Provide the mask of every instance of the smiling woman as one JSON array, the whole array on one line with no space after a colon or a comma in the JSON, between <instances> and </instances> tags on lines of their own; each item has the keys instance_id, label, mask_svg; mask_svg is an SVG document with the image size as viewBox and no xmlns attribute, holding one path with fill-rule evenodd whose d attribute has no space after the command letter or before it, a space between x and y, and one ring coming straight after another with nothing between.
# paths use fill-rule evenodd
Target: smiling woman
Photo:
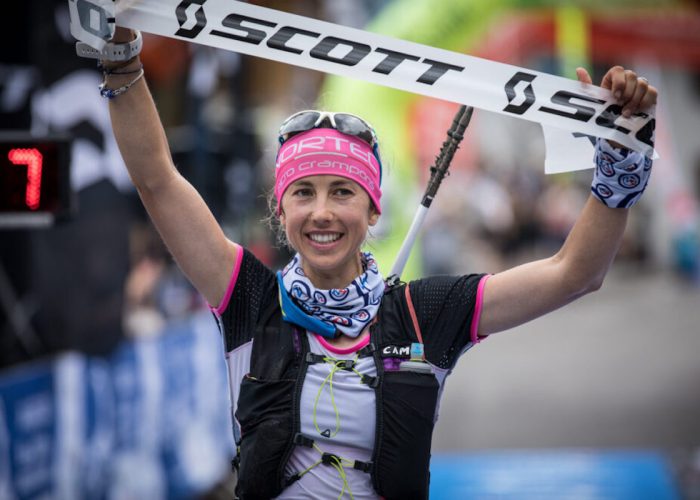
<instances>
[{"instance_id":1,"label":"smiling woman","mask_svg":"<svg viewBox=\"0 0 700 500\"><path fill-rule=\"evenodd\" d=\"M276 165L275 193L278 200L277 211L282 226L291 245L303 258L303 268L308 277L322 289L343 289L362 271L358 250L366 237L368 227L375 224L381 211L379 182L381 167L369 144L358 138L344 134L332 128L312 128L285 140L281 133L283 143L280 148ZM318 125L324 125L323 117L319 114Z\"/></svg>"},{"instance_id":2,"label":"smiling woman","mask_svg":"<svg viewBox=\"0 0 700 500\"><path fill-rule=\"evenodd\" d=\"M307 276L322 289L342 289L363 271L358 250L366 238L368 227L376 224L379 215L371 204L369 197L363 189L354 181L334 176L320 175L297 181L291 185L283 197L280 220L292 247L304 257L304 270Z\"/></svg>"},{"instance_id":3,"label":"smiling woman","mask_svg":"<svg viewBox=\"0 0 700 500\"><path fill-rule=\"evenodd\" d=\"M562 248L554 256L499 273L425 278L407 283L385 284L372 253L360 251L368 230L380 218L382 169L377 138L370 124L354 115L307 110L291 116L280 127L274 191L274 214L296 254L287 266L275 274L248 251L227 238L198 193L175 169L156 109L146 86L138 56L127 61L104 61L105 89L122 89L109 103L114 132L132 179L154 223L184 273L213 307L226 343L237 454L234 462L238 472L237 495L241 498L428 498L431 438L442 388L461 355L489 334L512 327L546 313L598 288L618 249L627 218L627 209L638 200L649 178L652 163L642 155L600 139L596 148L597 167L589 200ZM601 85L618 95L620 105L634 113L656 104L657 91L633 72L617 66L607 72ZM135 34L119 28L115 42L130 42ZM578 69L579 81L590 84L588 72Z\"/></svg>"}]
</instances>

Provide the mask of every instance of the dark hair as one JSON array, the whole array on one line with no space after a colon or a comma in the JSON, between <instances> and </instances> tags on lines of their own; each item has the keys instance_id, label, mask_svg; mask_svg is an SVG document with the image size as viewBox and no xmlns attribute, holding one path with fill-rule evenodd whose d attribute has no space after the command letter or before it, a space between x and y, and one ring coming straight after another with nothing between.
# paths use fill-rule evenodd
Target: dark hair
<instances>
[{"instance_id":1,"label":"dark hair","mask_svg":"<svg viewBox=\"0 0 700 500\"><path fill-rule=\"evenodd\" d=\"M288 240L286 233L280 222L277 212L277 199L274 193L274 186L266 192L265 196L267 204L267 214L262 220L272 231L275 237L274 242L276 248L286 248L293 251L292 247Z\"/></svg>"}]
</instances>

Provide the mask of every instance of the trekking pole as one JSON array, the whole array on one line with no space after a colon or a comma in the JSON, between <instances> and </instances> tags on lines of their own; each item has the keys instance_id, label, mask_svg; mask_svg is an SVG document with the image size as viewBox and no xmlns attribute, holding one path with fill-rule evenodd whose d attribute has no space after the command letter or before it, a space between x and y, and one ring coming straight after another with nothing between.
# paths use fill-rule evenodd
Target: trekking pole
<instances>
[{"instance_id":1,"label":"trekking pole","mask_svg":"<svg viewBox=\"0 0 700 500\"><path fill-rule=\"evenodd\" d=\"M442 146L433 166L429 167L431 172L429 181L413 220L396 258L387 281L389 285L394 285L399 281L415 241L429 209L444 178L447 174L452 160L464 136L465 131L470 121L473 111L473 107L462 105L458 110L447 133L447 137Z\"/></svg>"}]
</instances>

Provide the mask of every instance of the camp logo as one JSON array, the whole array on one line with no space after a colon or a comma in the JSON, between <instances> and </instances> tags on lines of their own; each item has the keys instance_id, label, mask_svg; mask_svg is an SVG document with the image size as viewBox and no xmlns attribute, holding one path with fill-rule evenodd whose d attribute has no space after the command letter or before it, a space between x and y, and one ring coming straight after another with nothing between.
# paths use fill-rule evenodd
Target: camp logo
<instances>
[{"instance_id":1,"label":"camp logo","mask_svg":"<svg viewBox=\"0 0 700 500\"><path fill-rule=\"evenodd\" d=\"M387 345L382 348L381 352L383 357L402 357L409 358L411 349L410 345Z\"/></svg>"}]
</instances>

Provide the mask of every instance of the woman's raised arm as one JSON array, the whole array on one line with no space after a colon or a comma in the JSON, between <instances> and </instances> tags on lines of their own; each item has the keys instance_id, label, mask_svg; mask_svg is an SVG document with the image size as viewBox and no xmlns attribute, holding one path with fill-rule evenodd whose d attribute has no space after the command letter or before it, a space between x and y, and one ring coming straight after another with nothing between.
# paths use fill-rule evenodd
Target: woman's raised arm
<instances>
[{"instance_id":1,"label":"woman's raised arm","mask_svg":"<svg viewBox=\"0 0 700 500\"><path fill-rule=\"evenodd\" d=\"M552 257L519 266L494 275L486 282L479 331L479 335L486 335L514 327L554 310L600 287L607 272L620 246L626 224L628 208L639 199L649 177L652 162L640 154L626 150L616 143L609 143L600 140L596 148L597 167L592 187L592 193L561 249ZM606 73L600 86L611 90L619 101L624 117L656 105L657 90L630 70L615 66ZM591 83L590 75L580 67L577 72L580 82Z\"/></svg>"},{"instance_id":2,"label":"woman's raised arm","mask_svg":"<svg viewBox=\"0 0 700 500\"><path fill-rule=\"evenodd\" d=\"M173 163L167 140L155 105L144 78L140 78L124 92L110 99L109 106L112 125L115 137L131 178L153 222L181 270L211 305L216 306L224 295L230 278L238 249L225 235L201 196L185 178L180 175ZM140 74L141 63L137 57L124 66L106 61L105 87L114 90L122 88L135 80ZM113 42L121 43L133 40L134 32L118 27Z\"/></svg>"}]
</instances>

